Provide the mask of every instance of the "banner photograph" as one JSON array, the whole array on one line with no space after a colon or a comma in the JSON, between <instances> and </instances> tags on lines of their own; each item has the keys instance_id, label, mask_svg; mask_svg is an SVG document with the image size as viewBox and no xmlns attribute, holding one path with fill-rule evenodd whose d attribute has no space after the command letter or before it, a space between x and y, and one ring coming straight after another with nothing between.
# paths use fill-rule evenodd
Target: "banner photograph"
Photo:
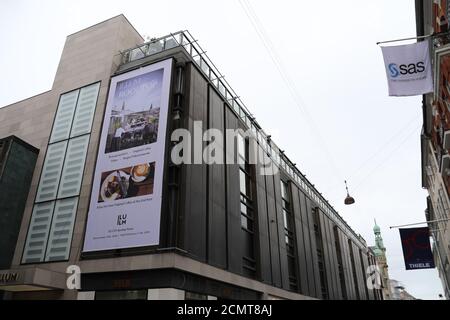
<instances>
[{"instance_id":1,"label":"banner photograph","mask_svg":"<svg viewBox=\"0 0 450 320\"><path fill-rule=\"evenodd\" d=\"M389 92L389 96L409 96L426 94L433 91L433 80L429 54L429 45L428 41L422 41L416 43L404 45L392 46L385 46L381 47L384 60Z\"/></svg>"},{"instance_id":2,"label":"banner photograph","mask_svg":"<svg viewBox=\"0 0 450 320\"><path fill-rule=\"evenodd\" d=\"M164 160L172 59L164 61L122 74L112 78L104 118L91 196L83 252L155 245L159 245Z\"/></svg>"}]
</instances>

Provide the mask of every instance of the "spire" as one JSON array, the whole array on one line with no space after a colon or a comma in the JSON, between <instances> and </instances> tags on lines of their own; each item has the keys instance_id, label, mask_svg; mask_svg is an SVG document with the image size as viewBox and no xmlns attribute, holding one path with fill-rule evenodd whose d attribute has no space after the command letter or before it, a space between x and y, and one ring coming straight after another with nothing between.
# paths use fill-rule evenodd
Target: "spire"
<instances>
[{"instance_id":1,"label":"spire","mask_svg":"<svg viewBox=\"0 0 450 320\"><path fill-rule=\"evenodd\" d=\"M381 233L380 229L381 228L377 225L376 220L374 217L374 222L375 224L373 228L374 234L376 235Z\"/></svg>"}]
</instances>

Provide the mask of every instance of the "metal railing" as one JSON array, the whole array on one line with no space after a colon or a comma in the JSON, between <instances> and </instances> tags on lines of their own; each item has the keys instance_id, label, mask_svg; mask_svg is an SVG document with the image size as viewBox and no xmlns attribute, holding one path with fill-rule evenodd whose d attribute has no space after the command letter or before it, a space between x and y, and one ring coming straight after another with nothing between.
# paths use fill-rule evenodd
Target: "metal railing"
<instances>
[{"instance_id":1,"label":"metal railing","mask_svg":"<svg viewBox=\"0 0 450 320\"><path fill-rule=\"evenodd\" d=\"M287 157L261 128L242 101L223 76L198 43L187 30L175 32L163 37L151 39L150 41L131 49L126 50L122 52L122 65L177 47L182 47L199 69L209 81L218 91L223 98L253 133L258 143L277 166L285 171L299 187L303 189L308 196L315 201L324 212L343 230L347 230L350 237L356 242L366 247L366 243L363 237L355 232L337 212L314 186Z\"/></svg>"}]
</instances>

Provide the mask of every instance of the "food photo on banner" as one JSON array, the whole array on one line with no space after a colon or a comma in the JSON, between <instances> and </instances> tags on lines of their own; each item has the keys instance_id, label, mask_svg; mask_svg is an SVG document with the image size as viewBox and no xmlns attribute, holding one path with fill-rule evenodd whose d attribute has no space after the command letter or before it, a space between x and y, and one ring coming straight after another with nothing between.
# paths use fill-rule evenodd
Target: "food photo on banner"
<instances>
[{"instance_id":1,"label":"food photo on banner","mask_svg":"<svg viewBox=\"0 0 450 320\"><path fill-rule=\"evenodd\" d=\"M172 63L172 58L112 77L102 128L89 209L83 252L87 252L157 245L159 241L164 163L166 140L166 131Z\"/></svg>"},{"instance_id":2,"label":"food photo on banner","mask_svg":"<svg viewBox=\"0 0 450 320\"><path fill-rule=\"evenodd\" d=\"M428 227L422 227L418 228L403 228L399 229L403 252L406 270L426 269L435 268L433 256L431 249L429 237L429 231Z\"/></svg>"}]
</instances>

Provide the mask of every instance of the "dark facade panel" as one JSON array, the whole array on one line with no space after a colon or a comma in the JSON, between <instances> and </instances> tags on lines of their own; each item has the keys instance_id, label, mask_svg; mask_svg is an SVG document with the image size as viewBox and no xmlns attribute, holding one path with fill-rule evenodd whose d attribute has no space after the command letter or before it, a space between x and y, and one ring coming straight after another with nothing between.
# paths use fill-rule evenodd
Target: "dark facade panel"
<instances>
[{"instance_id":1,"label":"dark facade panel","mask_svg":"<svg viewBox=\"0 0 450 320\"><path fill-rule=\"evenodd\" d=\"M265 183L265 176L258 173L264 168L258 163L256 166L256 175L255 179L256 183L257 211L257 237L258 249L257 260L259 263L259 272L260 280L266 283L272 284L271 257L270 242L271 240L269 234L269 221L267 209L267 203Z\"/></svg>"},{"instance_id":2,"label":"dark facade panel","mask_svg":"<svg viewBox=\"0 0 450 320\"><path fill-rule=\"evenodd\" d=\"M279 221L278 216L276 210L277 210L275 201L274 186L274 180L272 175L266 175L265 178L266 187L267 207L269 222L269 228L271 256L272 277L273 285L278 287L282 287L280 255L279 235L278 226Z\"/></svg>"},{"instance_id":3,"label":"dark facade panel","mask_svg":"<svg viewBox=\"0 0 450 320\"><path fill-rule=\"evenodd\" d=\"M277 217L277 221L279 241L280 263L280 269L281 275L282 287L289 290L289 275L287 255L287 251L285 239L284 222L282 207L281 188L281 183L280 174L279 172L273 176L274 185L275 207L275 213Z\"/></svg>"},{"instance_id":4,"label":"dark facade panel","mask_svg":"<svg viewBox=\"0 0 450 320\"><path fill-rule=\"evenodd\" d=\"M228 270L237 273L242 274L242 255L243 257L242 241L240 205L239 176L239 164L228 164L226 167L226 178L227 180L226 185L227 199L226 197L227 204L226 206L227 210L226 214L227 220L228 264ZM225 115L225 124L226 128L237 129L239 125L238 119L230 109L226 108ZM234 158L234 163L236 163L236 143L234 143L234 150L233 154ZM232 142L225 139L226 145Z\"/></svg>"},{"instance_id":5,"label":"dark facade panel","mask_svg":"<svg viewBox=\"0 0 450 320\"><path fill-rule=\"evenodd\" d=\"M207 166L208 174L208 240L207 244L208 248L208 262L213 265L224 268L227 266L226 237L227 224L226 217L226 201L225 196L226 192L225 179L225 164L211 164ZM222 100L216 92L209 86L209 122L208 129L213 128L218 129L224 133L224 105ZM213 141L222 148L224 147L224 136L221 141ZM223 156L221 160L223 162Z\"/></svg>"},{"instance_id":6,"label":"dark facade panel","mask_svg":"<svg viewBox=\"0 0 450 320\"><path fill-rule=\"evenodd\" d=\"M302 212L302 222L303 226L306 252L307 256L307 260L309 288L310 294L314 297L321 298L321 288L319 272L318 271L319 269L317 257L317 245L315 239L314 223L313 221L311 201L302 191L299 192L300 197Z\"/></svg>"},{"instance_id":7,"label":"dark facade panel","mask_svg":"<svg viewBox=\"0 0 450 320\"><path fill-rule=\"evenodd\" d=\"M342 299L342 292L339 275L338 260L336 246L336 240L334 234L334 223L324 214L325 218L326 216L328 235L330 252L329 250L332 268L333 282L334 285L335 299Z\"/></svg>"},{"instance_id":8,"label":"dark facade panel","mask_svg":"<svg viewBox=\"0 0 450 320\"><path fill-rule=\"evenodd\" d=\"M186 194L185 199L185 206L183 223L184 227L183 233L184 239L184 248L191 255L202 261L206 261L207 257L207 168L205 164L192 164L190 165L185 165L185 174L186 181L185 190ZM188 95L188 111L187 128L192 134L194 131L194 121L202 121L203 124L207 123L208 85L206 81L196 69L191 64L188 74L188 80L190 84ZM194 151L191 155L194 156ZM192 144L192 151L194 147Z\"/></svg>"},{"instance_id":9,"label":"dark facade panel","mask_svg":"<svg viewBox=\"0 0 450 320\"><path fill-rule=\"evenodd\" d=\"M327 251L328 251L328 256L326 257L329 261L329 271L331 278L327 279L332 288L332 292L329 294L335 299L339 299L339 294L337 288L337 275L335 269L336 266L335 261L335 254L333 254L334 244L334 239L332 231L330 229L330 222L328 217L319 209L320 214L324 219L325 230Z\"/></svg>"},{"instance_id":10,"label":"dark facade panel","mask_svg":"<svg viewBox=\"0 0 450 320\"><path fill-rule=\"evenodd\" d=\"M362 263L362 271L364 280L364 284L363 284L365 289L366 299L373 300L373 294L372 290L367 287L367 270L368 266L367 253L365 249L360 249L360 256Z\"/></svg>"},{"instance_id":11,"label":"dark facade panel","mask_svg":"<svg viewBox=\"0 0 450 320\"><path fill-rule=\"evenodd\" d=\"M331 261L329 244L326 217L318 210L313 210L316 211L312 214L318 215L320 226L321 235L322 243L322 247L323 257L326 274L329 299L335 299L334 282L333 284L332 266Z\"/></svg>"},{"instance_id":12,"label":"dark facade panel","mask_svg":"<svg viewBox=\"0 0 450 320\"><path fill-rule=\"evenodd\" d=\"M346 284L347 298L352 300L356 299L356 296L354 287L354 283L352 273L352 266L351 262L349 249L348 244L348 239L339 227L338 229L339 239L341 246L342 257L344 274L345 282Z\"/></svg>"},{"instance_id":13,"label":"dark facade panel","mask_svg":"<svg viewBox=\"0 0 450 320\"><path fill-rule=\"evenodd\" d=\"M352 243L352 246L355 263L355 268L357 279L357 283L360 299L361 300L365 300L366 298L367 300L364 285L365 287L365 278L363 272L362 273L363 268L359 253L359 248L356 244Z\"/></svg>"},{"instance_id":14,"label":"dark facade panel","mask_svg":"<svg viewBox=\"0 0 450 320\"><path fill-rule=\"evenodd\" d=\"M310 295L308 281L307 258L306 250L305 245L305 235L304 226L302 222L301 213L301 205L299 195L299 190L295 184L291 182L292 204L292 210L294 217L294 221L296 236L297 255L298 261L298 270L297 270L300 286L300 292L305 295ZM307 236L309 237L309 232Z\"/></svg>"}]
</instances>

